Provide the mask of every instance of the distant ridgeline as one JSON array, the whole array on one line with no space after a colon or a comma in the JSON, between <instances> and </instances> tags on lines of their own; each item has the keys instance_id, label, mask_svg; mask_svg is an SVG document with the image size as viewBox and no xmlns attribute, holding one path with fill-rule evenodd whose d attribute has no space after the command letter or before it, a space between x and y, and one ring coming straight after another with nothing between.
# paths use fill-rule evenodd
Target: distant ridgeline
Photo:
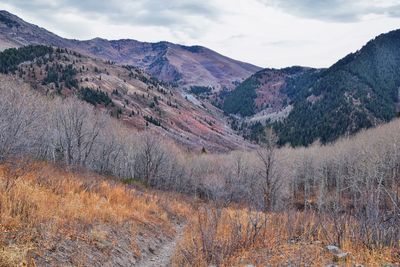
<instances>
[{"instance_id":1,"label":"distant ridgeline","mask_svg":"<svg viewBox=\"0 0 400 267\"><path fill-rule=\"evenodd\" d=\"M391 121L396 115L396 105L399 101L400 75L400 30L381 35L367 43L362 49L345 57L329 68L324 70L310 69L294 76L288 76L280 91L290 99L289 103L294 107L286 119L269 124L276 130L281 145L288 143L294 146L310 144L318 139L323 143L331 142L341 136L354 133L363 128L367 128L383 122ZM255 101L257 97L256 91L259 86L260 75L262 71L252 76L237 87L225 100L223 108L226 113L237 114L243 116L251 116L255 114ZM289 69L281 69L282 73Z\"/></svg>"}]
</instances>

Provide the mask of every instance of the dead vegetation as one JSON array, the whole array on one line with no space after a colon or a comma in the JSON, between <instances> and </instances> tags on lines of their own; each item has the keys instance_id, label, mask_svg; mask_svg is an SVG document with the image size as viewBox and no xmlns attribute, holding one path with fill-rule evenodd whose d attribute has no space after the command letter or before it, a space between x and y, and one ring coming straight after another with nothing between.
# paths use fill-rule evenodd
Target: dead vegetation
<instances>
[{"instance_id":1,"label":"dead vegetation","mask_svg":"<svg viewBox=\"0 0 400 267\"><path fill-rule=\"evenodd\" d=\"M134 264L151 249L155 250L159 244L154 244L156 239L163 242L174 235L174 220L186 217L188 212L188 206L170 196L159 194L150 194L133 189L91 173L77 174L63 171L44 163L38 163L24 164L23 168L12 163L0 165L0 225L1 229L0 244L0 258L1 266L15 266L21 263L32 265L36 263L40 266L49 266L71 264L76 266L101 265L101 264L123 266Z\"/></svg>"},{"instance_id":2,"label":"dead vegetation","mask_svg":"<svg viewBox=\"0 0 400 267\"><path fill-rule=\"evenodd\" d=\"M246 264L258 266L326 266L330 264L337 264L345 266L397 266L400 262L399 252L392 246L383 246L371 247L362 240L356 233L361 226L360 223L349 218L341 222L340 227L343 227L341 246L342 255L329 252L327 248L337 237L337 222L326 214L321 215L311 211L298 212L298 211L274 213L267 214L246 209L208 207L200 208L190 222L191 227L187 228L183 239L178 246L173 262L177 266L245 266Z\"/></svg>"}]
</instances>

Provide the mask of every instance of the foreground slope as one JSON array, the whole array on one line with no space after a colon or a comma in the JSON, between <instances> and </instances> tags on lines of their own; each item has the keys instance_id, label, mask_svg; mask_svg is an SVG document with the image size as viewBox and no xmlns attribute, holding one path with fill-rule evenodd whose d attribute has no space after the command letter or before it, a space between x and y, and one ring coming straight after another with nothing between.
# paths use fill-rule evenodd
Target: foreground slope
<instances>
[{"instance_id":1,"label":"foreground slope","mask_svg":"<svg viewBox=\"0 0 400 267\"><path fill-rule=\"evenodd\" d=\"M124 185L92 173L79 171L81 173L66 172L53 166L43 163L14 162L0 165L0 231L0 266L48 266L142 266L141 262L163 251L164 246L173 240L176 233L176 223L184 220L190 208L177 198L164 194L153 195Z\"/></svg>"},{"instance_id":2,"label":"foreground slope","mask_svg":"<svg viewBox=\"0 0 400 267\"><path fill-rule=\"evenodd\" d=\"M134 40L120 40L110 41L98 38L86 41L71 40L60 37L44 29L26 22L16 16L4 11L0 11L0 49L15 47L32 44L41 44L73 49L82 53L105 60L110 60L122 64L127 64L142 68L147 72L162 81L187 87L195 85L200 86L209 86L214 87L217 91L225 87L232 89L236 83L241 81L260 69L259 67L231 59L215 52L207 48L199 46L184 46L167 42L151 43L142 42Z\"/></svg>"},{"instance_id":3,"label":"foreground slope","mask_svg":"<svg viewBox=\"0 0 400 267\"><path fill-rule=\"evenodd\" d=\"M281 144L288 143L295 145L307 145L318 139L324 143L332 141L343 135L352 134L363 128L371 127L394 118L398 109L400 81L400 29L379 36L369 42L360 50L347 56L326 70L317 70L302 68L293 68L278 70L264 70L254 75L237 87L225 100L224 107L225 112L266 119L277 120L270 113L286 111L282 116L278 118L280 122L274 125L280 137ZM242 105L241 98L245 94L246 105ZM267 97L262 96L267 93Z\"/></svg>"}]
</instances>

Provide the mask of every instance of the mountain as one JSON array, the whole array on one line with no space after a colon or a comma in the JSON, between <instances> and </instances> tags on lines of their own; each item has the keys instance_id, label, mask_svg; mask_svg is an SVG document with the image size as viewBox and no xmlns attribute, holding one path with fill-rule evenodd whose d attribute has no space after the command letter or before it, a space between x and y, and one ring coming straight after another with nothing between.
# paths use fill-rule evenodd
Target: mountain
<instances>
[{"instance_id":1,"label":"mountain","mask_svg":"<svg viewBox=\"0 0 400 267\"><path fill-rule=\"evenodd\" d=\"M255 74L245 81L226 97L223 107L226 112L248 117L248 121L260 121L260 116L269 122L275 129L279 135L281 144L289 143L293 145L307 145L317 140L323 143L331 142L341 136L352 134L364 128L368 128L391 120L396 116L399 106L400 72L400 29L379 36L369 42L357 52L348 55L329 68L320 70L303 68L293 68L278 70L264 70ZM274 116L285 111L284 115L275 120ZM267 98L262 97L266 92Z\"/></svg>"},{"instance_id":2,"label":"mountain","mask_svg":"<svg viewBox=\"0 0 400 267\"><path fill-rule=\"evenodd\" d=\"M69 97L74 95L104 111L120 121L137 130L147 130L168 138L186 147L199 151L204 148L208 151L219 152L251 146L243 138L235 134L233 130L227 126L226 120L221 111L210 104L179 88L172 88L165 83L159 81L138 68L130 66L121 66L109 61L92 58L71 50L38 45L7 49L0 53L0 73L6 74L0 77L0 82L9 83L10 79L18 79L29 85L32 89L54 97ZM18 91L18 84L14 87Z\"/></svg>"},{"instance_id":3,"label":"mountain","mask_svg":"<svg viewBox=\"0 0 400 267\"><path fill-rule=\"evenodd\" d=\"M26 22L14 15L6 11L0 11L0 49L22 46L32 44L49 45L59 47L72 49L89 56L112 61L119 64L132 65L143 69L150 74L162 81L186 87L197 86L213 87L216 92L224 88L233 89L236 84L262 68L253 65L231 59L207 48L199 46L185 46L166 42L150 43L127 39L111 41L99 38L85 41L71 40L60 37L42 28Z\"/></svg>"},{"instance_id":4,"label":"mountain","mask_svg":"<svg viewBox=\"0 0 400 267\"><path fill-rule=\"evenodd\" d=\"M119 40L113 41L97 38L85 41L65 39L37 26L28 23L5 11L0 11L0 48L19 47L31 44L40 44L66 48L79 53L88 58L98 58L117 68L114 64L131 66L136 71L143 69L148 81L153 75L166 87L177 85L176 92L188 103L186 107L193 119L203 117L203 122L219 121L218 132L224 136L217 146L212 145L212 149L220 150L226 143L229 148L237 146L240 141L234 133L227 130L224 117L204 99L210 99L228 114L239 115L232 117L232 128L241 131L244 136L257 139L255 132L261 132L263 123L274 127L280 138L280 144L307 145L317 140L327 143L336 139L393 119L399 110L400 66L400 30L377 36L358 51L347 56L326 70L301 67L293 67L281 69L262 69L249 64L233 60L201 46L184 46L167 42L149 43L132 40ZM179 129L189 132L200 130L194 121L190 123L176 121ZM209 117L205 116L203 106L212 113ZM199 131L193 136L208 136ZM149 118L157 118L156 113L152 112ZM193 110L202 110L197 115L193 115ZM218 140L212 133L209 139ZM109 89L116 84L112 83L107 85ZM198 96L191 95L185 88ZM180 141L189 140L182 136ZM197 143L195 147L204 146ZM192 141L184 142L193 145ZM174 134L175 138L180 135Z\"/></svg>"},{"instance_id":5,"label":"mountain","mask_svg":"<svg viewBox=\"0 0 400 267\"><path fill-rule=\"evenodd\" d=\"M290 99L290 93L285 93L284 89L295 86L290 83L299 81L305 77L318 72L320 70L304 67L288 67L290 68L278 69L265 69L256 73L237 86L234 91L233 91L226 96L222 108L227 113L238 114L244 117L247 116L252 116L259 112L261 112L266 115L278 112L287 106Z\"/></svg>"}]
</instances>

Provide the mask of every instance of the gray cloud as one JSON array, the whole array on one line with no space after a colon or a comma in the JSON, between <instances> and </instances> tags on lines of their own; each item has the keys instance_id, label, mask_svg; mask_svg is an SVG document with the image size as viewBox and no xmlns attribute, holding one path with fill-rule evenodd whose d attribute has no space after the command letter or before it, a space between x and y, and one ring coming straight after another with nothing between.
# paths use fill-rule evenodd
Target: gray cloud
<instances>
[{"instance_id":1,"label":"gray cloud","mask_svg":"<svg viewBox=\"0 0 400 267\"><path fill-rule=\"evenodd\" d=\"M35 0L2 0L2 2L31 13L34 14L41 14L45 16L55 16L60 13L78 13L88 16L106 19L110 24L120 24L138 26L160 26L169 28L172 30L184 30L194 32L199 29L192 19L194 17L199 17L204 21L210 21L218 19L219 14L213 4L212 0L204 0L200 1L192 0L112 0Z\"/></svg>"},{"instance_id":2,"label":"gray cloud","mask_svg":"<svg viewBox=\"0 0 400 267\"><path fill-rule=\"evenodd\" d=\"M345 22L353 22L361 20L365 15L381 15L389 17L400 17L400 0L384 0L386 1L372 0L367 1L365 0L258 0L261 2L271 7L279 8L285 12L296 16L320 20L322 21Z\"/></svg>"}]
</instances>

